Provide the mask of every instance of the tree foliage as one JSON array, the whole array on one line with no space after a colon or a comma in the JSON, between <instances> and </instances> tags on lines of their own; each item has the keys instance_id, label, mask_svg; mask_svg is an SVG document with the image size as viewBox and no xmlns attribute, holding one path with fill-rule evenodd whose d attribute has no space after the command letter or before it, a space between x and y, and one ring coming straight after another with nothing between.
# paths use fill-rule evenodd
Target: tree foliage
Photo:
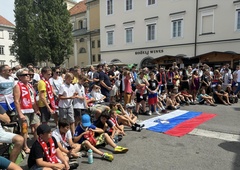
<instances>
[{"instance_id":1,"label":"tree foliage","mask_svg":"<svg viewBox=\"0 0 240 170\"><path fill-rule=\"evenodd\" d=\"M30 62L33 63L44 61L49 61L57 65L62 64L69 56L72 52L72 25L69 21L70 16L65 3L63 3L63 0L15 0L15 6L16 26L14 38L14 44L12 50L17 54L17 58L21 64L25 64Z\"/></svg>"}]
</instances>

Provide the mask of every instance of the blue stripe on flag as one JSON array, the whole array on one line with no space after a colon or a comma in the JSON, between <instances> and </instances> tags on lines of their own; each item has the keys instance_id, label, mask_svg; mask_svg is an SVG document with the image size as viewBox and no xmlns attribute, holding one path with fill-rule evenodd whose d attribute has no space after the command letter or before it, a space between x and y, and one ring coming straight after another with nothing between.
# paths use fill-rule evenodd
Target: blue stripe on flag
<instances>
[{"instance_id":1,"label":"blue stripe on flag","mask_svg":"<svg viewBox=\"0 0 240 170\"><path fill-rule=\"evenodd\" d=\"M181 115L177 117L175 117L166 121L160 120L157 121L160 122L156 125L148 128L146 129L149 130L156 132L165 132L173 128L179 124L185 121L193 118L200 115L201 114L203 113L201 112L195 112L189 111L191 112L186 112L186 114Z\"/></svg>"}]
</instances>

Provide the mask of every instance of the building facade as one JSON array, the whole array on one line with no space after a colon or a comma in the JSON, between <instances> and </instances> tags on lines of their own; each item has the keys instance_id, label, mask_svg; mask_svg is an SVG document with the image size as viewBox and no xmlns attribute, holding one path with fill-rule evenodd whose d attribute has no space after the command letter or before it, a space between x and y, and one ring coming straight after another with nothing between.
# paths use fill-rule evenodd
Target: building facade
<instances>
[{"instance_id":1,"label":"building facade","mask_svg":"<svg viewBox=\"0 0 240 170\"><path fill-rule=\"evenodd\" d=\"M125 63L136 63L141 67L154 65L153 59L158 58L161 65L170 65L174 61L184 65L181 58L189 59L216 51L217 52L226 53L235 55L240 53L239 42L240 44L240 0L221 1L217 0L128 0L119 1L117 0L100 0L100 7L101 53L102 59L108 62L119 60ZM231 62L231 64L240 60L240 59L228 56L219 58L211 54L206 62L212 62L216 63ZM172 56L169 60L167 56Z\"/></svg>"},{"instance_id":2,"label":"building facade","mask_svg":"<svg viewBox=\"0 0 240 170\"><path fill-rule=\"evenodd\" d=\"M19 64L16 60L14 55L15 54L11 53L10 49L13 43L12 37L13 37L15 27L14 24L13 24L2 16L0 14L0 65L6 64L10 66L11 67L13 67Z\"/></svg>"},{"instance_id":3,"label":"building facade","mask_svg":"<svg viewBox=\"0 0 240 170\"><path fill-rule=\"evenodd\" d=\"M83 68L93 64L99 63L101 61L100 48L100 22L99 5L99 1L97 0L85 0L78 3L72 8L69 11L71 16L70 21L73 25L73 26L74 52L72 56L70 57L68 62L70 67L77 65Z\"/></svg>"}]
</instances>

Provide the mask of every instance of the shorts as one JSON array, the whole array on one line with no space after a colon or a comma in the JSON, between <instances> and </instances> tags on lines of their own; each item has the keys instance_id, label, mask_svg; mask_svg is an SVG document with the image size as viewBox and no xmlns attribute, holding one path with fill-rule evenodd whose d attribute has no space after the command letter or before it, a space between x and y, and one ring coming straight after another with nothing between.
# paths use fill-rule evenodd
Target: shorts
<instances>
[{"instance_id":1,"label":"shorts","mask_svg":"<svg viewBox=\"0 0 240 170\"><path fill-rule=\"evenodd\" d=\"M10 132L6 132L1 126L0 131L0 142L3 143L12 143L12 140L16 134Z\"/></svg>"},{"instance_id":2,"label":"shorts","mask_svg":"<svg viewBox=\"0 0 240 170\"><path fill-rule=\"evenodd\" d=\"M124 93L124 103L125 105L129 103L131 103L131 93Z\"/></svg>"},{"instance_id":3,"label":"shorts","mask_svg":"<svg viewBox=\"0 0 240 170\"><path fill-rule=\"evenodd\" d=\"M1 156L0 157L0 168L3 169L8 169L8 168L10 164L12 162L7 159Z\"/></svg>"},{"instance_id":4,"label":"shorts","mask_svg":"<svg viewBox=\"0 0 240 170\"><path fill-rule=\"evenodd\" d=\"M59 106L59 119L64 118L66 118L69 122L70 123L74 123L75 121L74 115L74 111L73 107L65 108L60 108Z\"/></svg>"},{"instance_id":5,"label":"shorts","mask_svg":"<svg viewBox=\"0 0 240 170\"><path fill-rule=\"evenodd\" d=\"M34 165L28 170L43 170L44 167L41 167L35 164L36 165Z\"/></svg>"},{"instance_id":6,"label":"shorts","mask_svg":"<svg viewBox=\"0 0 240 170\"><path fill-rule=\"evenodd\" d=\"M155 94L150 93L149 95L148 93L148 104L151 105L157 104L157 93L153 93Z\"/></svg>"},{"instance_id":7,"label":"shorts","mask_svg":"<svg viewBox=\"0 0 240 170\"><path fill-rule=\"evenodd\" d=\"M105 138L104 133L100 134L102 135L96 137L95 139L97 140L96 147L98 145L107 144ZM88 149L85 144L85 142L86 140L82 142L81 147L86 150Z\"/></svg>"},{"instance_id":8,"label":"shorts","mask_svg":"<svg viewBox=\"0 0 240 170\"><path fill-rule=\"evenodd\" d=\"M137 103L140 103L142 100L145 101L147 100L147 94L143 94L141 97L140 93L136 93L137 101Z\"/></svg>"},{"instance_id":9,"label":"shorts","mask_svg":"<svg viewBox=\"0 0 240 170\"><path fill-rule=\"evenodd\" d=\"M75 109L74 107L74 117L80 117L81 119L82 114L87 111L84 111L87 109Z\"/></svg>"},{"instance_id":10,"label":"shorts","mask_svg":"<svg viewBox=\"0 0 240 170\"><path fill-rule=\"evenodd\" d=\"M49 122L49 121L51 117L51 114L45 105L44 107L43 107L39 107L40 113L41 111L41 116L40 116L42 124L43 123Z\"/></svg>"},{"instance_id":11,"label":"shorts","mask_svg":"<svg viewBox=\"0 0 240 170\"><path fill-rule=\"evenodd\" d=\"M0 104L0 114L2 114L6 113L6 111Z\"/></svg>"},{"instance_id":12,"label":"shorts","mask_svg":"<svg viewBox=\"0 0 240 170\"><path fill-rule=\"evenodd\" d=\"M26 119L28 126L40 123L40 119L38 115L34 113L25 113L24 115ZM22 124L22 120L20 118L19 120L20 126Z\"/></svg>"},{"instance_id":13,"label":"shorts","mask_svg":"<svg viewBox=\"0 0 240 170\"><path fill-rule=\"evenodd\" d=\"M98 104L95 105L89 108L91 113L92 112L95 114L96 111L99 110L102 112L106 110L106 109L109 107L104 105Z\"/></svg>"},{"instance_id":14,"label":"shorts","mask_svg":"<svg viewBox=\"0 0 240 170\"><path fill-rule=\"evenodd\" d=\"M112 91L111 89L110 94L111 98L112 96L116 96L116 94L118 89L115 84L112 88Z\"/></svg>"}]
</instances>

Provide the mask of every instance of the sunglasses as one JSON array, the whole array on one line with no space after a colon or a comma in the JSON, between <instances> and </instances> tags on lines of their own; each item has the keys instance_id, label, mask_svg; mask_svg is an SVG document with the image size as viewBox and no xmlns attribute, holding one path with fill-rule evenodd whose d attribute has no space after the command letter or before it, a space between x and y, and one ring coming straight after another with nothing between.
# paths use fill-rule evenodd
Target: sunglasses
<instances>
[{"instance_id":1,"label":"sunglasses","mask_svg":"<svg viewBox=\"0 0 240 170\"><path fill-rule=\"evenodd\" d=\"M22 74L18 76L23 77L28 76L33 77L33 74Z\"/></svg>"},{"instance_id":2,"label":"sunglasses","mask_svg":"<svg viewBox=\"0 0 240 170\"><path fill-rule=\"evenodd\" d=\"M57 72L55 73L60 74L62 72Z\"/></svg>"}]
</instances>

